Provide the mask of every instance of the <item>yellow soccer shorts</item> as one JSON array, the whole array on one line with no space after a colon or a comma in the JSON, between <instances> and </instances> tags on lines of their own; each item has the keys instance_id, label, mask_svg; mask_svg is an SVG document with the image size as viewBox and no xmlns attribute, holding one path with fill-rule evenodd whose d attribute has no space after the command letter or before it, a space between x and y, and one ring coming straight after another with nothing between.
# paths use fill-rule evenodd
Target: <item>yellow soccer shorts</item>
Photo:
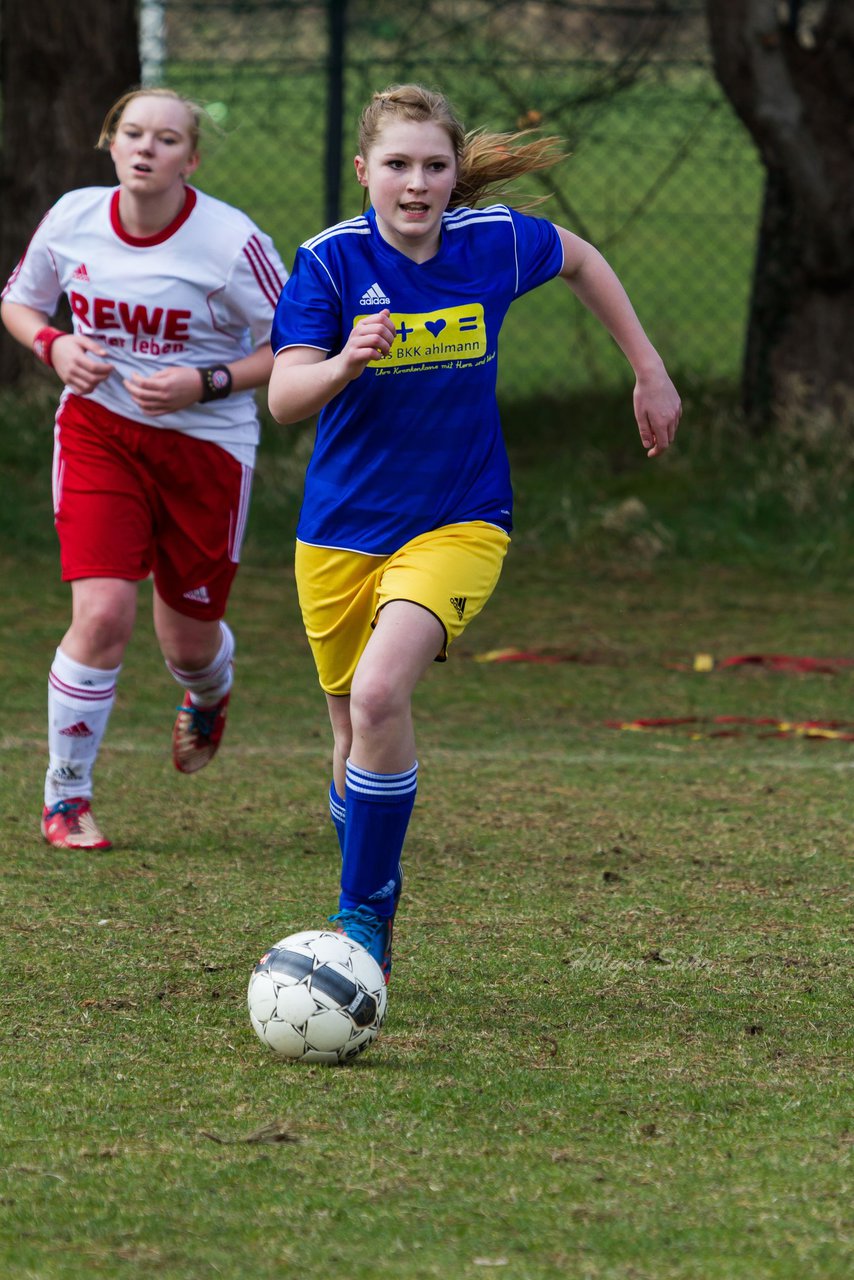
<instances>
[{"instance_id":1,"label":"yellow soccer shorts","mask_svg":"<svg viewBox=\"0 0 854 1280\"><path fill-rule=\"evenodd\" d=\"M330 695L342 696L350 693L353 676L381 609L392 600L412 601L434 614L445 629L445 641L435 660L446 661L448 646L481 611L496 587L510 539L502 529L481 520L445 526L415 537L390 556L384 557L296 542L295 572L299 601L306 633L313 653L321 687Z\"/></svg>"}]
</instances>

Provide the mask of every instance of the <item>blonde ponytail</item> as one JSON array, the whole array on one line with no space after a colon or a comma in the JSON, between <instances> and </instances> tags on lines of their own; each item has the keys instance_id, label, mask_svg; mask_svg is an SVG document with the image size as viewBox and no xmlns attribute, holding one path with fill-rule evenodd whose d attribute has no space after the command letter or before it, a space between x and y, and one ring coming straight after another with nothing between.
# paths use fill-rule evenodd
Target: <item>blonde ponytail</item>
<instances>
[{"instance_id":1,"label":"blonde ponytail","mask_svg":"<svg viewBox=\"0 0 854 1280\"><path fill-rule=\"evenodd\" d=\"M474 206L483 202L508 202L521 209L529 208L547 198L543 196L526 200L521 206L515 197L507 198L506 185L529 173L550 168L566 156L562 139L556 136L543 137L527 142L522 140L531 136L532 130L504 133L490 133L480 130L466 134L462 151L458 159L458 177L448 207Z\"/></svg>"}]
</instances>

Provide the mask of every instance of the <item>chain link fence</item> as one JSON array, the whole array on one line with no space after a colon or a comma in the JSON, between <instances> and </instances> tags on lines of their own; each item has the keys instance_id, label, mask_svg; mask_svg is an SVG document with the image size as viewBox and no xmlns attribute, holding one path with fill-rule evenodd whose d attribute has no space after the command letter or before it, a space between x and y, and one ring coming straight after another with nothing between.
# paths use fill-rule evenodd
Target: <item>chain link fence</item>
<instances>
[{"instance_id":1,"label":"chain link fence","mask_svg":"<svg viewBox=\"0 0 854 1280\"><path fill-rule=\"evenodd\" d=\"M484 3L480 0L329 0L325 3L277 0L143 0L143 72L147 83L168 83L204 103L218 128L207 131L198 185L244 208L274 238L287 264L301 241L332 221L361 212L362 191L353 175L357 117L373 90L413 78L447 93L468 127L508 130L532 127L565 138L570 155L557 169L527 179L517 201L549 196L535 211L576 231L599 247L621 276L647 330L673 371L698 383L734 383L740 371L763 173L752 144L720 91L713 73L700 3L625 2ZM501 384L504 400L564 399L572 391L630 383L630 372L615 345L558 280L515 304L503 331Z\"/></svg>"}]
</instances>

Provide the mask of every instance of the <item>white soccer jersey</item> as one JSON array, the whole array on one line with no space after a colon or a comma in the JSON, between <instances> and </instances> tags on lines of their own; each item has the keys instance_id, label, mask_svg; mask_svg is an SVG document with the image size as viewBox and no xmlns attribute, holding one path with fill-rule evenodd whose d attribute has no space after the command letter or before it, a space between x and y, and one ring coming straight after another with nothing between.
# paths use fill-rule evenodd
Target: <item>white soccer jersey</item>
<instances>
[{"instance_id":1,"label":"white soccer jersey","mask_svg":"<svg viewBox=\"0 0 854 1280\"><path fill-rule=\"evenodd\" d=\"M260 429L253 391L236 392L224 400L199 403L158 418L142 414L122 383L136 371L144 377L176 364L203 367L234 362L269 340L272 318L287 273L272 242L244 213L190 186L182 213L158 235L139 240L123 230L118 217L119 188L92 187L72 191L61 198L45 216L2 292L4 298L53 315L63 292L71 307L75 332L103 343L115 370L91 394L91 398L117 414L151 426L173 429L218 444L246 464L252 465Z\"/></svg>"}]
</instances>

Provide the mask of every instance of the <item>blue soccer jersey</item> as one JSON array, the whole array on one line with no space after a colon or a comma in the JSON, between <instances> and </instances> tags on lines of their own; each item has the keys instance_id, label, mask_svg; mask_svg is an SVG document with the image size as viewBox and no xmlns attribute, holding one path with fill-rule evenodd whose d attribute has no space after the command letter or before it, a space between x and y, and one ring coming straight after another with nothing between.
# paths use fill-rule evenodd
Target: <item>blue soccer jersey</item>
<instances>
[{"instance_id":1,"label":"blue soccer jersey","mask_svg":"<svg viewBox=\"0 0 854 1280\"><path fill-rule=\"evenodd\" d=\"M388 355L373 362L321 410L297 531L303 542L379 555L390 555L413 537L447 524L481 520L512 530L512 490L496 400L497 345L501 324L513 300L557 275L564 261L560 239L552 223L498 205L480 210L460 208L444 213L440 251L425 263L416 263L387 243L378 232L374 210L328 229L301 245L278 304L272 330L273 352L302 345L338 354L357 320L388 307L398 333Z\"/></svg>"}]
</instances>

